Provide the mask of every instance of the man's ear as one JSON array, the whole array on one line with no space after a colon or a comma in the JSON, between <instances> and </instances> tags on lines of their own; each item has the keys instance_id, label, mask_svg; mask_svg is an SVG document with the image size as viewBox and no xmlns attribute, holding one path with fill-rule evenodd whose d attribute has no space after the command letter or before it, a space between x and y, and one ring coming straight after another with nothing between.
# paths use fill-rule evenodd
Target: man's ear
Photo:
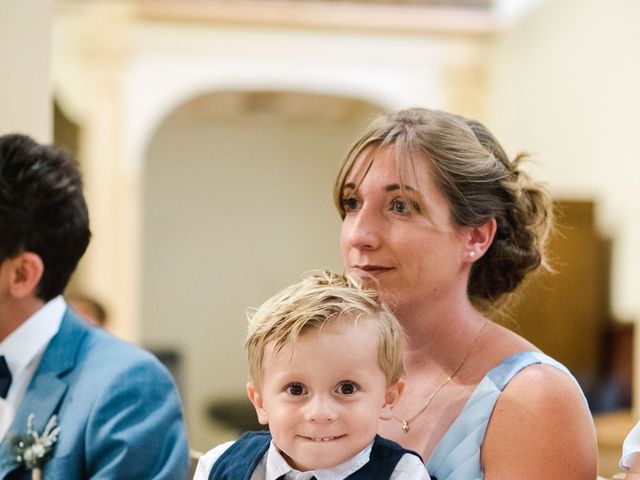
<instances>
[{"instance_id":1,"label":"man's ear","mask_svg":"<svg viewBox=\"0 0 640 480\"><path fill-rule=\"evenodd\" d=\"M12 271L10 279L9 290L12 296L19 299L26 298L35 294L39 283L44 273L44 264L40 256L32 252L22 252L15 257L10 259Z\"/></svg>"},{"instance_id":2,"label":"man's ear","mask_svg":"<svg viewBox=\"0 0 640 480\"><path fill-rule=\"evenodd\" d=\"M262 397L259 391L255 389L253 384L251 381L247 383L246 391L247 389L247 394L256 411L259 423L262 425L268 425L268 416L266 411L264 408L264 402Z\"/></svg>"},{"instance_id":3,"label":"man's ear","mask_svg":"<svg viewBox=\"0 0 640 480\"><path fill-rule=\"evenodd\" d=\"M397 383L387 387L385 394L385 401L380 415L380 419L385 420L391 420L393 417L391 410L395 405L397 403L404 388L404 380L402 379L397 382Z\"/></svg>"},{"instance_id":4,"label":"man's ear","mask_svg":"<svg viewBox=\"0 0 640 480\"><path fill-rule=\"evenodd\" d=\"M465 227L467 239L466 239L464 255L466 260L473 262L481 258L491 245L495 236L497 228L497 223L494 217L479 226L473 226Z\"/></svg>"}]
</instances>

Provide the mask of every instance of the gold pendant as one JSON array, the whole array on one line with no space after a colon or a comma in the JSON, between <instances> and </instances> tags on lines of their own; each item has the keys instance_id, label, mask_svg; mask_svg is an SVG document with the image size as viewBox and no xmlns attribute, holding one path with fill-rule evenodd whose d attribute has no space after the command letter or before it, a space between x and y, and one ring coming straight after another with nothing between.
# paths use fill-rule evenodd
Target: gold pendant
<instances>
[{"instance_id":1,"label":"gold pendant","mask_svg":"<svg viewBox=\"0 0 640 480\"><path fill-rule=\"evenodd\" d=\"M402 420L402 429L404 433L407 433L409 430L409 425L407 421L406 420Z\"/></svg>"}]
</instances>

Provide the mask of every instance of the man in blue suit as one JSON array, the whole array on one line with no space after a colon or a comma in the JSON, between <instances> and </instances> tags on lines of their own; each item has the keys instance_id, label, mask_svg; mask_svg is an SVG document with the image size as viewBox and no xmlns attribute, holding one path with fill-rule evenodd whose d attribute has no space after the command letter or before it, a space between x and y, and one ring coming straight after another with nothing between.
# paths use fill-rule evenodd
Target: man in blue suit
<instances>
[{"instance_id":1,"label":"man in blue suit","mask_svg":"<svg viewBox=\"0 0 640 480\"><path fill-rule=\"evenodd\" d=\"M31 479L30 465L15 447L16 442L26 435L30 416L33 430L41 436L54 414L60 431L51 446L40 450L36 463L47 480L99 479L110 480L182 480L188 475L188 447L178 392L167 370L151 355L98 329L87 326L66 304L61 295L89 242L88 214L82 191L82 180L75 162L65 153L54 147L40 145L23 135L5 135L0 140L0 479Z\"/></svg>"}]
</instances>

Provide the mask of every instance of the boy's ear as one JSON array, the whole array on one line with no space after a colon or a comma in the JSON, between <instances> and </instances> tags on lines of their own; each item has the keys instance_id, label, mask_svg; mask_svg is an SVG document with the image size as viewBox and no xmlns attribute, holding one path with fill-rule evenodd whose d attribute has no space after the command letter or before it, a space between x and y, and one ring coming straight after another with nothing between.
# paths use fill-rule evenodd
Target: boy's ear
<instances>
[{"instance_id":1,"label":"boy's ear","mask_svg":"<svg viewBox=\"0 0 640 480\"><path fill-rule=\"evenodd\" d=\"M9 260L11 263L12 273L10 278L9 291L14 298L22 299L35 294L38 285L44 273L44 264L41 258L38 254L31 252L22 252L15 257Z\"/></svg>"},{"instance_id":2,"label":"boy's ear","mask_svg":"<svg viewBox=\"0 0 640 480\"><path fill-rule=\"evenodd\" d=\"M385 420L391 420L393 417L391 410L395 405L397 403L404 388L404 380L402 379L395 384L387 387L385 394L385 402L381 409L380 419Z\"/></svg>"},{"instance_id":3,"label":"boy's ear","mask_svg":"<svg viewBox=\"0 0 640 480\"><path fill-rule=\"evenodd\" d=\"M484 223L478 226L467 227L467 239L465 247L465 254L466 260L473 262L482 257L491 245L495 236L497 228L497 223L494 217Z\"/></svg>"},{"instance_id":4,"label":"boy's ear","mask_svg":"<svg viewBox=\"0 0 640 480\"><path fill-rule=\"evenodd\" d=\"M259 423L262 425L268 425L268 416L266 411L264 408L264 402L262 397L260 393L255 388L252 382L250 381L246 385L247 394L256 411Z\"/></svg>"}]
</instances>

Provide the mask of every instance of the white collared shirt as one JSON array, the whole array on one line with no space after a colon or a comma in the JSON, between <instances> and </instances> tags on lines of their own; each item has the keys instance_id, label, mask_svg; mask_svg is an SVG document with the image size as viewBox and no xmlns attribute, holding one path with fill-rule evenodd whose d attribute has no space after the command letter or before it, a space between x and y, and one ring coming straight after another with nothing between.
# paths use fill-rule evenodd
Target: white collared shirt
<instances>
[{"instance_id":1,"label":"white collared shirt","mask_svg":"<svg viewBox=\"0 0 640 480\"><path fill-rule=\"evenodd\" d=\"M286 480L309 480L314 476L319 480L342 480L364 466L369 460L373 442L349 460L333 468L301 472L290 467L273 442L271 441L269 448L256 467L250 480L276 480L282 475L286 475ZM389 480L429 480L426 468L417 456L412 454L405 454L398 463ZM217 446L202 456L199 460L193 480L208 480L210 471L215 463L234 442L232 441Z\"/></svg>"},{"instance_id":2,"label":"white collared shirt","mask_svg":"<svg viewBox=\"0 0 640 480\"><path fill-rule=\"evenodd\" d=\"M12 376L12 382L5 399L0 398L0 442L4 439L12 423L16 413L46 348L59 329L67 306L62 296L57 296L42 307L0 343L0 355L4 356Z\"/></svg>"},{"instance_id":3,"label":"white collared shirt","mask_svg":"<svg viewBox=\"0 0 640 480\"><path fill-rule=\"evenodd\" d=\"M631 465L631 461L634 454L640 453L640 422L638 422L628 434L623 444L622 455L620 462L620 467L625 468L629 468Z\"/></svg>"}]
</instances>

